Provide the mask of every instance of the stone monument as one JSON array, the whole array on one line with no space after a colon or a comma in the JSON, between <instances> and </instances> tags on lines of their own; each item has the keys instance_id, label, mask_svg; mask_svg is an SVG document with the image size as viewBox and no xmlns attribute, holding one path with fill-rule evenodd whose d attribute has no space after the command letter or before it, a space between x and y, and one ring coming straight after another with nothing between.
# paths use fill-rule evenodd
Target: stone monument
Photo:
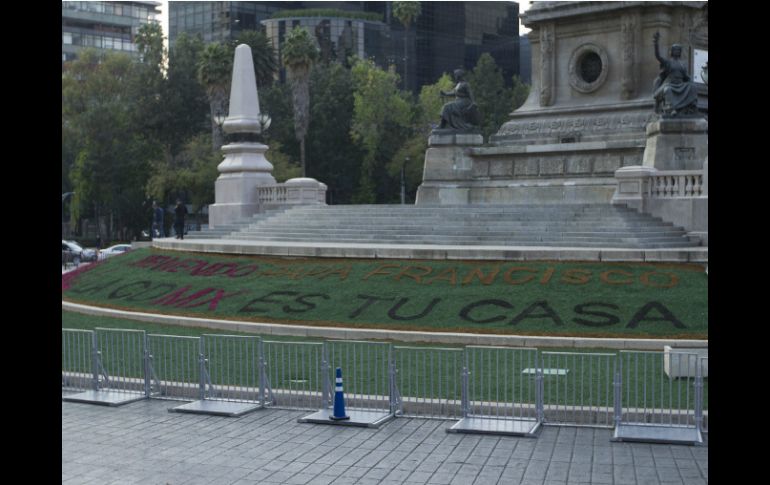
<instances>
[{"instance_id":1,"label":"stone monument","mask_svg":"<svg viewBox=\"0 0 770 485\"><path fill-rule=\"evenodd\" d=\"M462 69L456 69L453 74L456 85L453 91L447 92L441 91L441 97L456 97L455 101L448 102L442 107L440 125L431 132L425 157L423 182L440 184L444 182L469 178L473 164L467 153L467 148L483 145L483 137L480 133L481 118L478 108L473 99L469 84L464 80L465 74ZM440 203L451 204L467 204L467 189L440 191L437 196ZM425 190L422 185L417 192L417 203L425 197Z\"/></svg>"},{"instance_id":2,"label":"stone monument","mask_svg":"<svg viewBox=\"0 0 770 485\"><path fill-rule=\"evenodd\" d=\"M265 130L266 119L260 112L257 88L251 50L248 45L240 44L235 51L229 106L229 113L223 125L224 132L239 140L229 143L221 148L225 158L218 166L220 174L215 184L215 203L209 207L209 227L213 228L252 216L259 211L259 200L257 187L267 185L272 185L277 182L271 174L273 166L264 156L269 147L257 141L257 136Z\"/></svg>"},{"instance_id":3,"label":"stone monument","mask_svg":"<svg viewBox=\"0 0 770 485\"><path fill-rule=\"evenodd\" d=\"M647 141L642 166L653 167L660 170L697 170L702 168L707 156L707 141L708 123L697 108L697 87L688 74L687 64L682 60L682 45L672 44L669 59L662 57L659 52L660 33L656 32L653 37L655 58L660 62L660 74L655 79L653 86L653 97L655 104L655 111L661 118L650 123L647 127Z\"/></svg>"},{"instance_id":4,"label":"stone monument","mask_svg":"<svg viewBox=\"0 0 770 485\"><path fill-rule=\"evenodd\" d=\"M485 144L470 140L447 142L455 150L445 153L440 164L430 150L444 139L431 140L426 159L423 181L418 190L417 204L515 204L610 203L616 188L615 171L623 167L648 165L645 161L649 125L661 116L655 112L652 81L659 73L659 62L649 44L655 32L660 32L660 41L665 45L678 44L682 46L681 59L688 66L696 52L708 52L707 22L703 21L706 2L652 2L544 1L534 3L520 18L531 31L528 36L532 47L532 84L529 98ZM676 165L683 168L696 166L700 155L677 141L674 156L687 162ZM707 109L707 86L700 84L694 87L698 110ZM656 161L651 166L672 169L668 157L666 162ZM665 122L659 130L664 134L669 134ZM700 122L694 122L696 131L703 129Z\"/></svg>"}]
</instances>

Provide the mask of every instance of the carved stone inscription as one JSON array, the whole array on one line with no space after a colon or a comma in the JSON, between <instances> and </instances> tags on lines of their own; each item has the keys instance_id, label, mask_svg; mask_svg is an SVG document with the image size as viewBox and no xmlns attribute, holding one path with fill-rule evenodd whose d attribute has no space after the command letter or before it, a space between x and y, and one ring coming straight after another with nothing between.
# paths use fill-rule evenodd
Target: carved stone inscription
<instances>
[{"instance_id":1,"label":"carved stone inscription","mask_svg":"<svg viewBox=\"0 0 770 485\"><path fill-rule=\"evenodd\" d=\"M509 121L502 126L498 134L502 136L509 135L549 135L556 136L562 133L592 133L630 131L639 131L644 132L646 126L654 117L655 113L639 113L630 115L629 114L592 117L561 118L549 120L515 121Z\"/></svg>"}]
</instances>

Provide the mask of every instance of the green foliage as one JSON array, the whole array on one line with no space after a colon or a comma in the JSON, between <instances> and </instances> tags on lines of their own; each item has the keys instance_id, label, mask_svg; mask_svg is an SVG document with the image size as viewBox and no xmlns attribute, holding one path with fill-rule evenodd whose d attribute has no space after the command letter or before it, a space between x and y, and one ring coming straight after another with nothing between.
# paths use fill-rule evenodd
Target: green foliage
<instances>
[{"instance_id":1,"label":"green foliage","mask_svg":"<svg viewBox=\"0 0 770 485\"><path fill-rule=\"evenodd\" d=\"M397 73L379 68L370 60L358 60L354 65L352 71L355 89L354 94L354 114L351 135L354 141L363 147L364 155L361 170L361 181L352 202L368 203L395 200L398 196L393 181L388 178L384 163L391 160L403 141L410 136L413 117L412 105L407 94L399 91L397 87L399 80Z\"/></svg>"},{"instance_id":2,"label":"green foliage","mask_svg":"<svg viewBox=\"0 0 770 485\"><path fill-rule=\"evenodd\" d=\"M411 24L421 13L421 6L420 2L414 1L392 1L393 16L398 19L407 29Z\"/></svg>"},{"instance_id":3,"label":"green foliage","mask_svg":"<svg viewBox=\"0 0 770 485\"><path fill-rule=\"evenodd\" d=\"M299 163L294 162L287 154L283 153L281 142L272 142L265 156L273 166L272 174L278 183L282 183L289 179L293 178L300 177L302 168Z\"/></svg>"},{"instance_id":4,"label":"green foliage","mask_svg":"<svg viewBox=\"0 0 770 485\"><path fill-rule=\"evenodd\" d=\"M232 47L233 51L239 44L245 44L250 46L257 84L259 88L266 87L273 83L274 75L278 70L275 51L271 43L263 31L246 30L240 32Z\"/></svg>"},{"instance_id":5,"label":"green foliage","mask_svg":"<svg viewBox=\"0 0 770 485\"><path fill-rule=\"evenodd\" d=\"M62 123L66 133L75 140L67 143L66 157L74 156L74 160L65 164L72 168L68 174L72 190L76 193L73 199L73 215L77 218L93 215L99 221L99 216L109 216L108 235L118 231L136 231L138 216L136 206L141 207L145 182L148 176L150 161L160 154L160 145L148 135L147 125L137 123L147 112L145 76L148 72L137 65L131 57L120 53L108 53L101 57L92 51L85 51L78 59L66 65L62 77Z\"/></svg>"},{"instance_id":6,"label":"green foliage","mask_svg":"<svg viewBox=\"0 0 770 485\"><path fill-rule=\"evenodd\" d=\"M311 73L310 83L311 87L310 122L307 140L309 153L314 154L313 162L308 168L308 176L315 178L327 184L333 203L349 203L359 176L360 161L363 155L362 150L351 141L350 134L354 110L353 81L351 72L340 64L332 63L327 65L320 64L315 66Z\"/></svg>"},{"instance_id":7,"label":"green foliage","mask_svg":"<svg viewBox=\"0 0 770 485\"><path fill-rule=\"evenodd\" d=\"M162 89L163 113L163 121L162 128L155 133L168 148L172 156L177 155L191 138L207 128L207 117L209 110L209 105L205 89L198 80L198 60L204 49L204 44L198 36L192 36L182 33L176 40L174 47L170 49L167 77Z\"/></svg>"},{"instance_id":8,"label":"green foliage","mask_svg":"<svg viewBox=\"0 0 770 485\"><path fill-rule=\"evenodd\" d=\"M473 71L469 74L468 79L473 97L482 115L482 133L485 139L497 132L500 127L507 119L512 107L513 102L511 89L506 88L503 76L501 71L490 54L484 53L480 57Z\"/></svg>"},{"instance_id":9,"label":"green foliage","mask_svg":"<svg viewBox=\"0 0 770 485\"><path fill-rule=\"evenodd\" d=\"M382 21L382 15L377 13L369 12L359 12L331 9L307 9L305 10L284 10L276 12L270 16L271 19L292 18L302 18L323 17L336 18L357 19L373 21Z\"/></svg>"},{"instance_id":10,"label":"green foliage","mask_svg":"<svg viewBox=\"0 0 770 485\"><path fill-rule=\"evenodd\" d=\"M530 90L531 86L523 82L518 75L514 75L512 79L512 90L513 110L517 109L523 105L529 95Z\"/></svg>"},{"instance_id":11,"label":"green foliage","mask_svg":"<svg viewBox=\"0 0 770 485\"><path fill-rule=\"evenodd\" d=\"M310 69L319 55L318 49L308 31L300 27L295 27L287 36L282 51L282 63L287 69L288 78L291 84L292 94L295 135L300 144L300 154L302 170L302 175L306 176L305 140L309 124L310 108L309 77Z\"/></svg>"}]
</instances>

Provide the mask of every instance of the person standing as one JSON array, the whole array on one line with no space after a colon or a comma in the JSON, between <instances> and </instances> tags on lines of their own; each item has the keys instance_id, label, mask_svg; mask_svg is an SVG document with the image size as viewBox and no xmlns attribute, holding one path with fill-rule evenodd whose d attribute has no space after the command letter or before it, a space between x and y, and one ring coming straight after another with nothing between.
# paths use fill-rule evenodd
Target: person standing
<instances>
[{"instance_id":1,"label":"person standing","mask_svg":"<svg viewBox=\"0 0 770 485\"><path fill-rule=\"evenodd\" d=\"M153 201L153 215L152 234L153 238L157 232L158 237L165 237L164 220L164 212L162 208L157 206L157 202Z\"/></svg>"},{"instance_id":2,"label":"person standing","mask_svg":"<svg viewBox=\"0 0 770 485\"><path fill-rule=\"evenodd\" d=\"M177 199L176 206L174 210L175 216L174 224L176 232L176 239L183 239L184 235L185 221L185 217L188 213L186 207L182 202L181 199Z\"/></svg>"}]
</instances>

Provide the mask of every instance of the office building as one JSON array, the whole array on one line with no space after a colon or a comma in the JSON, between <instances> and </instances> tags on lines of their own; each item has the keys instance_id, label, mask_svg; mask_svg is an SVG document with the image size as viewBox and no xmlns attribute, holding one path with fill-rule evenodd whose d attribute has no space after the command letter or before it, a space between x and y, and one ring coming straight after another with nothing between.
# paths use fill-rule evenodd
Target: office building
<instances>
[{"instance_id":1,"label":"office building","mask_svg":"<svg viewBox=\"0 0 770 485\"><path fill-rule=\"evenodd\" d=\"M62 6L62 62L74 59L79 51L85 48L94 48L100 51L116 51L131 54L137 53L134 37L141 26L148 23L155 23L159 21L161 3L153 1L123 1L119 2L99 1L63 1Z\"/></svg>"},{"instance_id":2,"label":"office building","mask_svg":"<svg viewBox=\"0 0 770 485\"><path fill-rule=\"evenodd\" d=\"M181 32L200 35L204 42L224 42L232 40L242 30L263 28L279 54L284 37L296 24L306 27L316 39L322 54L326 58L341 61L350 53L373 60L382 67L394 66L403 79L406 64L406 87L417 92L421 86L434 83L443 73L450 73L457 68L473 69L481 54L488 52L493 56L508 84L514 74L519 74L518 4L514 2L421 2L422 12L408 30L392 14L392 2L175 2L169 4L169 39L171 46ZM303 16L301 10L316 10L313 17ZM404 41L406 35L406 56Z\"/></svg>"}]
</instances>

